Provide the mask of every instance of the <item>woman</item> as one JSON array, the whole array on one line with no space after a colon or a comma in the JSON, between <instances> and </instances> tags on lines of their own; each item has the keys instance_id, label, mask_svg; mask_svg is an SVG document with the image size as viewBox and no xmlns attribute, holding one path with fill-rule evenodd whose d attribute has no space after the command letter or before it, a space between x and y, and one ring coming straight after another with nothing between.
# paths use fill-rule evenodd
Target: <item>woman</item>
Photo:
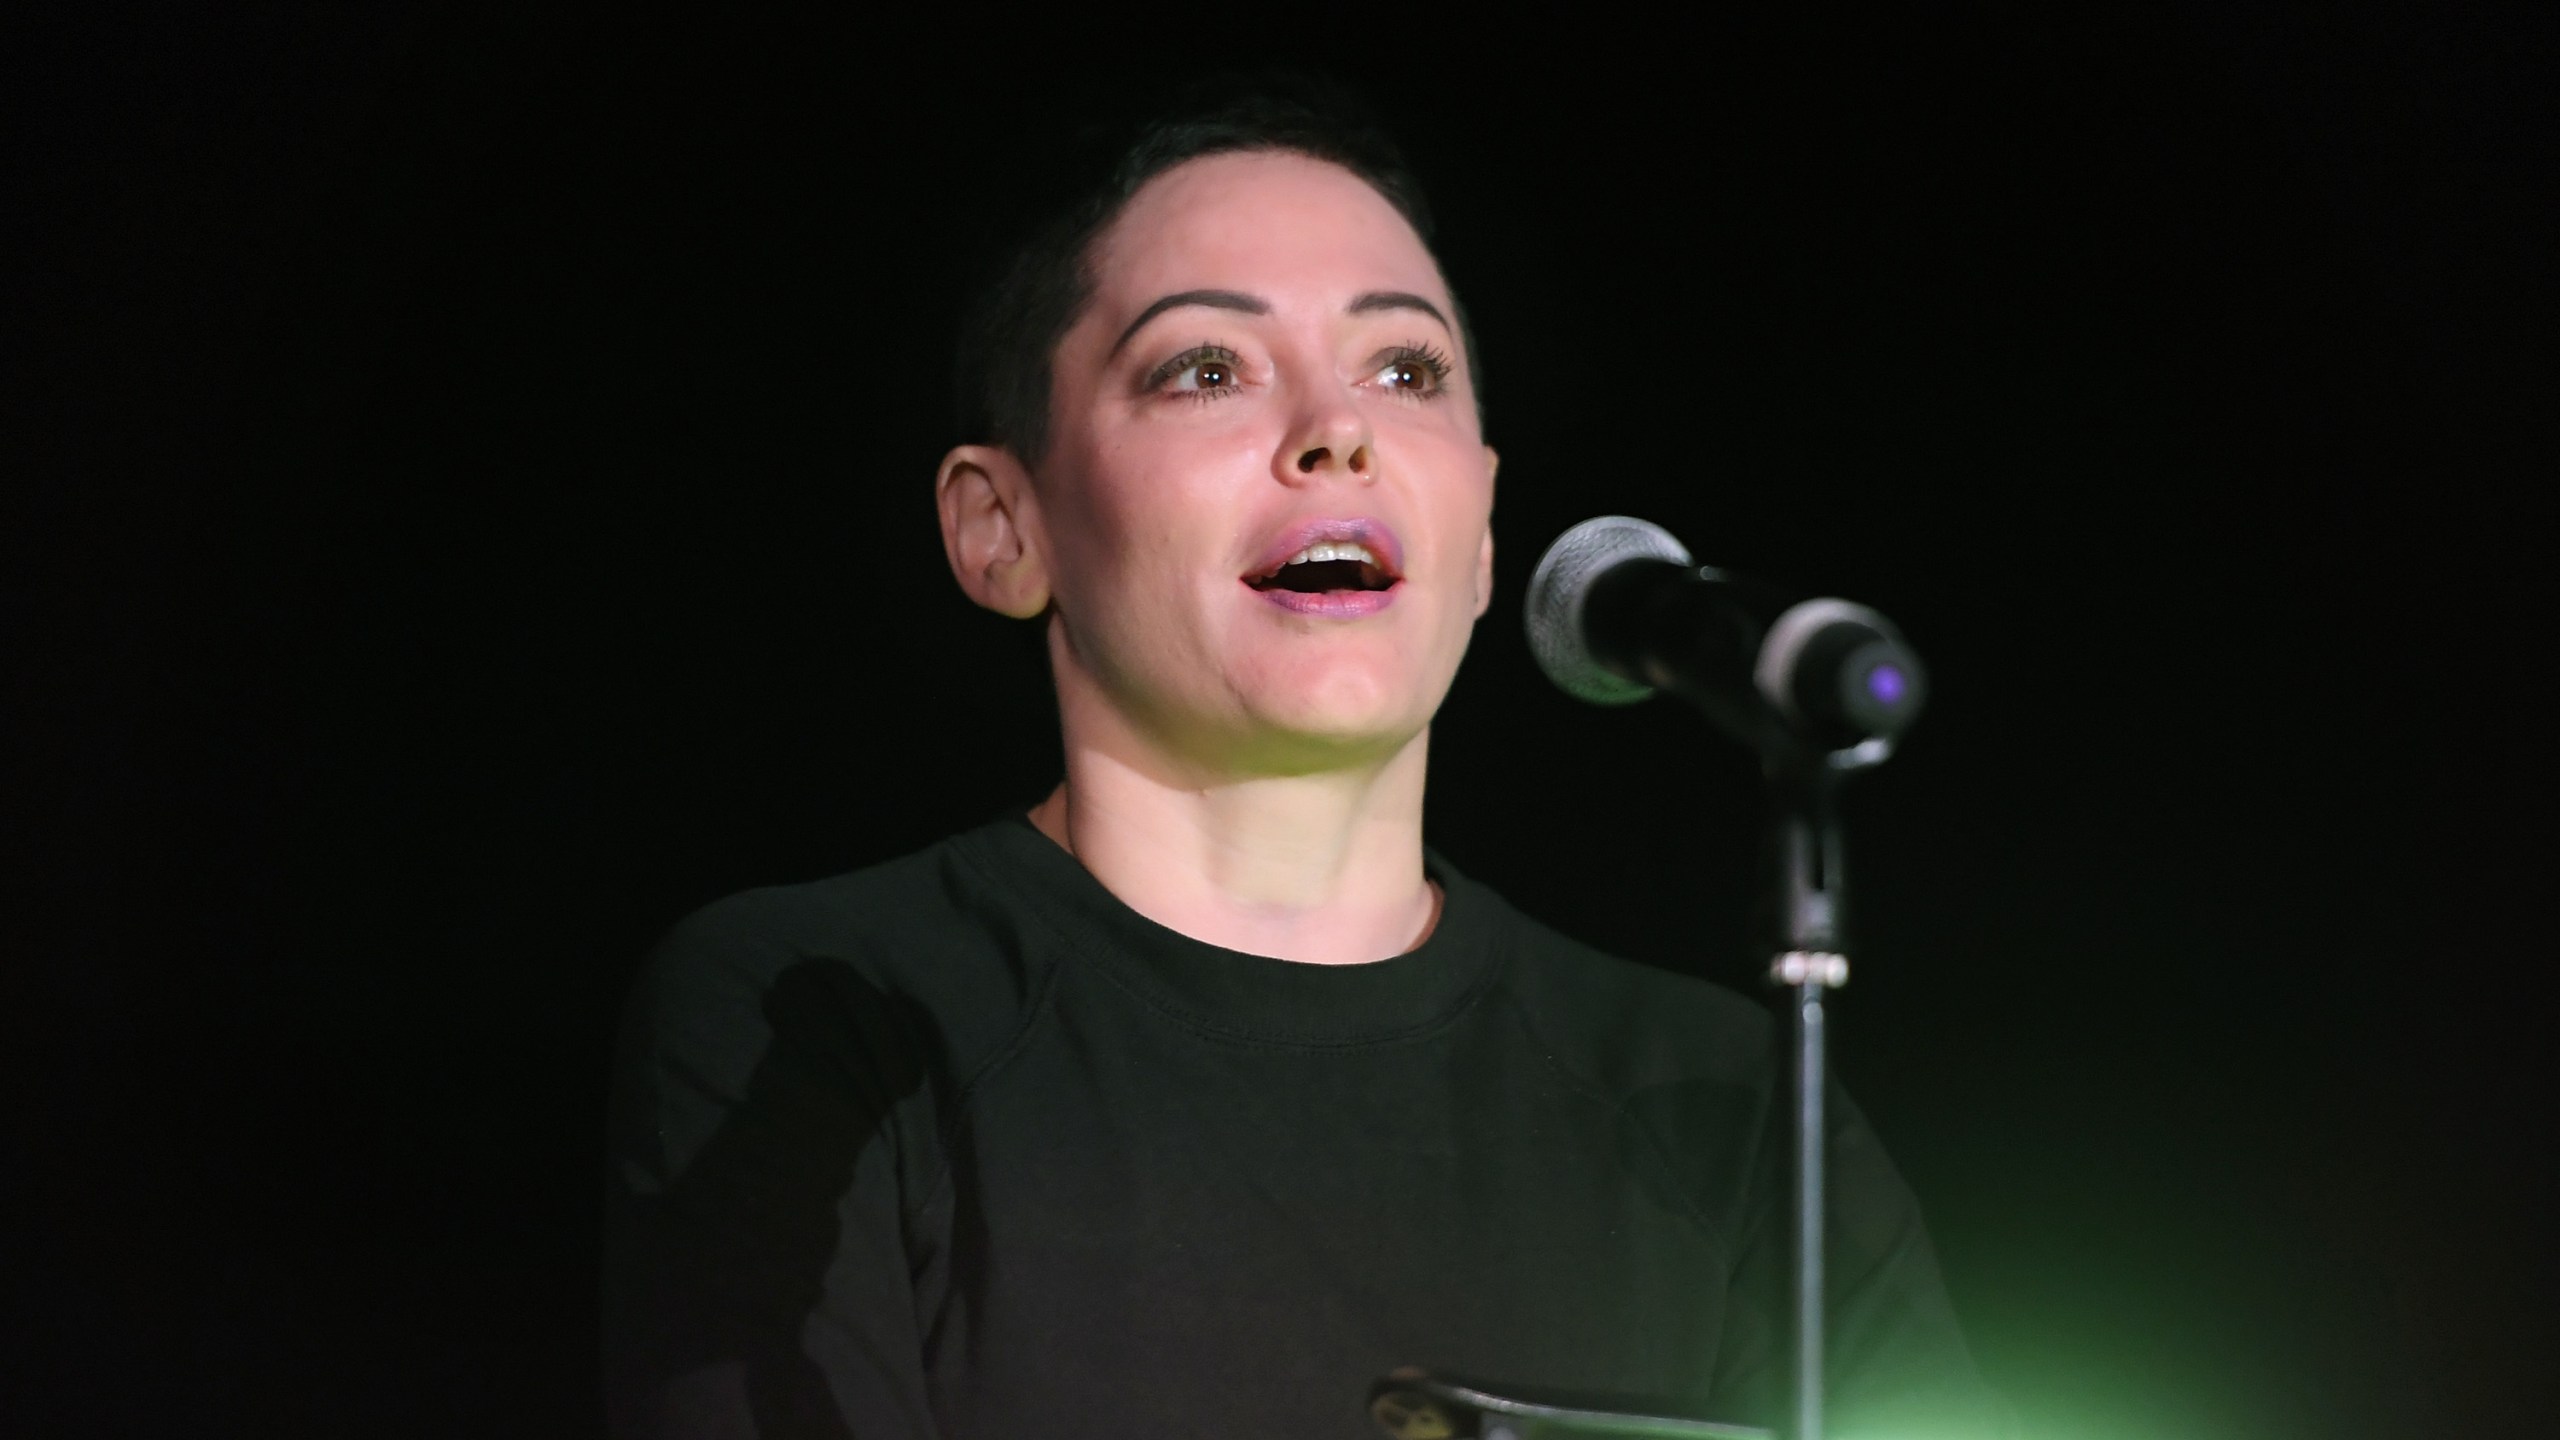
<instances>
[{"instance_id":1,"label":"woman","mask_svg":"<svg viewBox=\"0 0 2560 1440\"><path fill-rule=\"evenodd\" d=\"M1494 452L1482 441L1472 349L1415 189L1379 136L1317 109L1258 99L1153 128L1093 196L1029 244L964 344L972 430L936 478L943 539L955 578L978 604L1044 625L1066 746L1064 781L1039 805L911 856L834 880L732 897L685 922L655 956L634 1001L618 1088L607 1382L619 1434L1360 1436L1367 1383L1402 1363L1766 1422L1775 1394L1781 1265L1769 1024L1740 996L1606 957L1537 926L1424 850L1421 819L1430 723L1492 593ZM1947 1418L1978 1391L1909 1193L1846 1105L1834 1157L1834 1413Z\"/></svg>"}]
</instances>

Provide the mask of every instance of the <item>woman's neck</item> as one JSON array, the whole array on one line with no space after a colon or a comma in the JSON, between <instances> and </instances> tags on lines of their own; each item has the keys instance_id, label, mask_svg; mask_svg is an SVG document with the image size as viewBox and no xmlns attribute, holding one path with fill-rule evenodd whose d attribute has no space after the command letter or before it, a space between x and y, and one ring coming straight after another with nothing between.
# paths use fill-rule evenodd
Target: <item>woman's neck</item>
<instances>
[{"instance_id":1,"label":"woman's neck","mask_svg":"<svg viewBox=\"0 0 2560 1440\"><path fill-rule=\"evenodd\" d=\"M1381 765L1350 770L1194 785L1176 783L1094 746L1067 745L1067 779L1031 813L1033 824L1079 859L1104 886L1135 911L1177 932L1224 948L1309 963L1362 963L1400 954L1419 944L1437 920L1440 895L1422 871L1421 816L1428 733L1425 729Z\"/></svg>"}]
</instances>

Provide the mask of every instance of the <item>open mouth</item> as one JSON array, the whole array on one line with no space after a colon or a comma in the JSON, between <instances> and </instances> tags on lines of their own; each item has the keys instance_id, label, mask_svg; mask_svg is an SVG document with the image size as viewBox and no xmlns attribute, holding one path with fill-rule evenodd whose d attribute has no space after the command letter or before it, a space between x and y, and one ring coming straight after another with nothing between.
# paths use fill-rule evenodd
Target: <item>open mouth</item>
<instances>
[{"instance_id":1,"label":"open mouth","mask_svg":"<svg viewBox=\"0 0 2560 1440\"><path fill-rule=\"evenodd\" d=\"M1247 583L1257 591L1281 591L1311 595L1345 592L1355 593L1385 591L1399 579L1367 546L1355 541L1320 541L1301 549L1268 574L1248 578Z\"/></svg>"}]
</instances>

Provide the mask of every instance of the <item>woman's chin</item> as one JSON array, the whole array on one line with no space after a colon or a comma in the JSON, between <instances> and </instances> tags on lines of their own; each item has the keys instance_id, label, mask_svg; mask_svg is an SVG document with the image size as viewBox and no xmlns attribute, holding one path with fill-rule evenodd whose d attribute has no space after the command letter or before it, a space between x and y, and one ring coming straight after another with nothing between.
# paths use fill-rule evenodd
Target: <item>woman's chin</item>
<instances>
[{"instance_id":1,"label":"woman's chin","mask_svg":"<svg viewBox=\"0 0 2560 1440\"><path fill-rule=\"evenodd\" d=\"M1394 758L1428 727L1429 713L1415 714L1410 705L1301 703L1257 709L1253 717L1252 768L1267 773L1301 774L1372 767Z\"/></svg>"}]
</instances>

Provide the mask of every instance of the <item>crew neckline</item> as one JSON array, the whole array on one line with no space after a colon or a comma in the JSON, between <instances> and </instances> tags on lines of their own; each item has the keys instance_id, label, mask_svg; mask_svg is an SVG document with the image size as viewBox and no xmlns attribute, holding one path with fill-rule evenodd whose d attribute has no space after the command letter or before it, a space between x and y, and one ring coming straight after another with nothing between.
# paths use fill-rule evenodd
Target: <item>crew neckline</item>
<instances>
[{"instance_id":1,"label":"crew neckline","mask_svg":"<svg viewBox=\"0 0 2560 1440\"><path fill-rule=\"evenodd\" d=\"M1200 1031L1225 1038L1305 1045L1361 1044L1409 1037L1441 1026L1465 1010L1491 980L1499 961L1491 898L1426 846L1425 871L1443 892L1439 916L1429 935L1413 950L1372 962L1334 965L1295 961L1228 949L1183 934L1140 914L1108 890L1079 860L1032 824L1027 812L1013 813L964 837L981 862L1066 940L1076 955L1149 1004Z\"/></svg>"}]
</instances>

